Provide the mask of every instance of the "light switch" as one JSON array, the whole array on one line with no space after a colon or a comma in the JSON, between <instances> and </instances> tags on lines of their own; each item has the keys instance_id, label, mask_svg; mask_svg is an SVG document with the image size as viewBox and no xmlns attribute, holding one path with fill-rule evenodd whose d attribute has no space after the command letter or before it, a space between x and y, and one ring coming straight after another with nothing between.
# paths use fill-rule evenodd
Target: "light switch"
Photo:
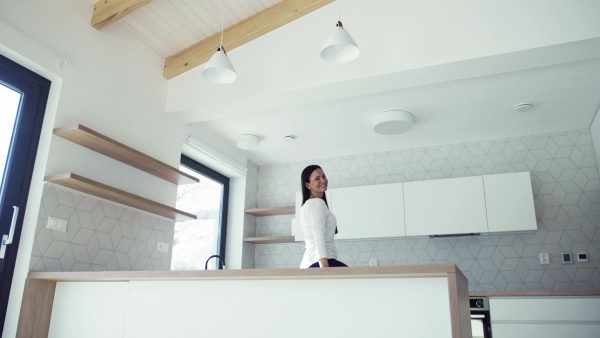
<instances>
[{"instance_id":1,"label":"light switch","mask_svg":"<svg viewBox=\"0 0 600 338\"><path fill-rule=\"evenodd\" d=\"M369 266L377 266L378 264L378 260L376 259L372 259L370 260L369 261Z\"/></svg>"},{"instance_id":2,"label":"light switch","mask_svg":"<svg viewBox=\"0 0 600 338\"><path fill-rule=\"evenodd\" d=\"M572 256L570 252L563 252L562 254L561 252L562 263L565 264L572 264L573 262Z\"/></svg>"},{"instance_id":3,"label":"light switch","mask_svg":"<svg viewBox=\"0 0 600 338\"><path fill-rule=\"evenodd\" d=\"M67 224L68 222L67 220L57 219L59 218L48 217L47 228L53 230L59 231L66 232L67 228Z\"/></svg>"},{"instance_id":4,"label":"light switch","mask_svg":"<svg viewBox=\"0 0 600 338\"><path fill-rule=\"evenodd\" d=\"M589 257L587 253L577 253L578 262L589 262Z\"/></svg>"}]
</instances>

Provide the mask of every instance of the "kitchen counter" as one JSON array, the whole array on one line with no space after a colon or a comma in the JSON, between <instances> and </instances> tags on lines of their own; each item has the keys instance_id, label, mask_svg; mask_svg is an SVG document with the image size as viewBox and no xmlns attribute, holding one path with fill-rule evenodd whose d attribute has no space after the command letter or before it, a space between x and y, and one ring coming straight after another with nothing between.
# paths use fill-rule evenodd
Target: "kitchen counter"
<instances>
[{"instance_id":1,"label":"kitchen counter","mask_svg":"<svg viewBox=\"0 0 600 338\"><path fill-rule=\"evenodd\" d=\"M564 296L580 297L591 296L600 296L600 291L590 290L592 291L524 291L502 292L470 292L468 296L475 297L533 297Z\"/></svg>"},{"instance_id":2,"label":"kitchen counter","mask_svg":"<svg viewBox=\"0 0 600 338\"><path fill-rule=\"evenodd\" d=\"M443 337L470 337L470 321L468 301L468 280L454 264L439 265L360 267L321 269L271 269L192 271L31 272L28 276L19 323L18 337L43 337L64 336L65 330L76 330L75 319L87 311L95 311L108 303L111 311L93 312L97 315L113 316L110 327L104 323L100 328L120 327L117 337L159 337L173 329L173 321L181 324L179 337L197 333L197 325L187 326L186 317L195 323L206 317L207 323L217 323L221 318L206 310L210 308L226 317L228 322L241 325L213 325L219 328L217 334L222 334L221 330L230 330L230 336L239 336L243 326L243 336L251 337L301 336L302 331L311 329L299 314L313 311L314 301L319 304L316 309L340 316L341 323L351 323L351 328L334 328L338 334L343 329L350 330L345 336L378 335L385 330L400 330L414 337L431 336L422 328L443 330ZM432 316L436 316L436 329L420 322L430 322ZM274 323L267 317L287 314ZM270 328L258 334L256 324ZM120 310L124 319L115 319ZM365 320L348 318L356 315ZM63 323L61 318L70 318Z\"/></svg>"}]
</instances>

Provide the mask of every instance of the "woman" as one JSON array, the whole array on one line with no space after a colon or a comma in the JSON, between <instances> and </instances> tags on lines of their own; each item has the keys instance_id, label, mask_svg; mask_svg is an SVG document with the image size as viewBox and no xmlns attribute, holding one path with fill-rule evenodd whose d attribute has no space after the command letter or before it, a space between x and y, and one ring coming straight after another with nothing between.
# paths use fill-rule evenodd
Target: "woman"
<instances>
[{"instance_id":1,"label":"woman","mask_svg":"<svg viewBox=\"0 0 600 338\"><path fill-rule=\"evenodd\" d=\"M329 211L326 199L325 192L327 188L328 181L322 169L316 165L310 165L304 169L301 175L301 184L303 199L302 207L300 213L300 224L305 240L305 253L300 268L334 267L347 266L347 265L337 260L337 250L334 243L334 236L337 232L337 221L334 215Z\"/></svg>"}]
</instances>

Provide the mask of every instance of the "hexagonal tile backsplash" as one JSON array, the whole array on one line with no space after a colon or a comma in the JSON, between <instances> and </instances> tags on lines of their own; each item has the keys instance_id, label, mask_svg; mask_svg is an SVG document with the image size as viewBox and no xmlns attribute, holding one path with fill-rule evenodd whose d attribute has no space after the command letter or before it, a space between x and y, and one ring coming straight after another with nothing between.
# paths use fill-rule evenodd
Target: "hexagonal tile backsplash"
<instances>
[{"instance_id":1,"label":"hexagonal tile backsplash","mask_svg":"<svg viewBox=\"0 0 600 338\"><path fill-rule=\"evenodd\" d=\"M336 242L341 260L352 266L366 266L371 259L377 259L380 265L456 263L468 278L470 291L571 290L600 290L600 182L590 130L570 131L403 150L264 166L259 167L259 180L257 190L257 207L294 205L301 171L305 166L315 163L321 165L330 180L330 187L344 187L526 171L531 171L538 230L534 233L442 238L407 238ZM255 245L255 268L298 268L303 254L303 243ZM256 236L289 235L292 216L259 217L256 221ZM562 265L560 252L588 252L590 262ZM551 264L542 266L536 257L541 251L551 254Z\"/></svg>"},{"instance_id":2,"label":"hexagonal tile backsplash","mask_svg":"<svg viewBox=\"0 0 600 338\"><path fill-rule=\"evenodd\" d=\"M170 270L174 223L170 221L118 205L57 187L45 185L38 220L29 271L107 271L130 270ZM48 217L68 220L67 232L46 229ZM170 248L169 253L160 252L155 249L157 241L168 243Z\"/></svg>"}]
</instances>

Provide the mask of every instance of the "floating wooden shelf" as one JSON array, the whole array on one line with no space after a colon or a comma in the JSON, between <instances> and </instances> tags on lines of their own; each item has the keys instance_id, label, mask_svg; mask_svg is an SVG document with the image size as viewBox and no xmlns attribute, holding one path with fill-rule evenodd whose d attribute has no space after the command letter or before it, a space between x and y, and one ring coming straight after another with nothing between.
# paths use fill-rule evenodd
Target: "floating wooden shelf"
<instances>
[{"instance_id":1,"label":"floating wooden shelf","mask_svg":"<svg viewBox=\"0 0 600 338\"><path fill-rule=\"evenodd\" d=\"M175 184L187 184L199 182L199 179L183 172L160 161L121 143L82 125L78 125L54 129L54 134L61 137L119 161L165 180Z\"/></svg>"},{"instance_id":2,"label":"floating wooden shelf","mask_svg":"<svg viewBox=\"0 0 600 338\"><path fill-rule=\"evenodd\" d=\"M261 208L251 209L247 209L246 208L245 213L255 216L269 216L284 215L288 215L295 214L295 206L283 206L283 207Z\"/></svg>"},{"instance_id":3,"label":"floating wooden shelf","mask_svg":"<svg viewBox=\"0 0 600 338\"><path fill-rule=\"evenodd\" d=\"M196 216L159 203L142 197L92 180L72 173L67 173L49 176L46 176L44 180L48 182L114 202L157 215L176 221L182 221L196 219Z\"/></svg>"},{"instance_id":4,"label":"floating wooden shelf","mask_svg":"<svg viewBox=\"0 0 600 338\"><path fill-rule=\"evenodd\" d=\"M244 238L244 242L254 244L264 244L285 243L294 243L295 241L295 237L293 236L272 236L270 237L252 237Z\"/></svg>"}]
</instances>

